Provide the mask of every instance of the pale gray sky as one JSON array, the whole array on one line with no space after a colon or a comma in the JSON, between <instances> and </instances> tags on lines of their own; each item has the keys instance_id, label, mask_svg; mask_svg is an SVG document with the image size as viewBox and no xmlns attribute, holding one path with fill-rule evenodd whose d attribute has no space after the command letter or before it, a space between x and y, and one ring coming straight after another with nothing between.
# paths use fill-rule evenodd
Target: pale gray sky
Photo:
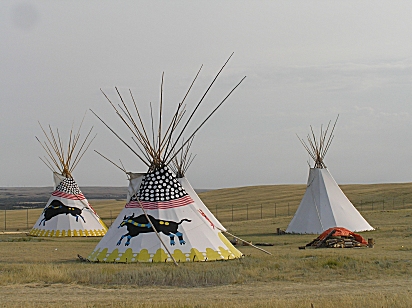
<instances>
[{"instance_id":1,"label":"pale gray sky","mask_svg":"<svg viewBox=\"0 0 412 308\"><path fill-rule=\"evenodd\" d=\"M334 140L325 161L338 183L412 182L412 17L412 1L107 1L0 1L0 142L0 186L52 186L52 174L37 157L45 155L34 137L42 134L37 122L59 128L62 134L67 136L73 121L78 125L84 112L91 107L126 138L130 138L98 89L101 88L114 98L114 85L125 91L130 88L141 107L158 101L161 75L165 71L165 105L174 106L181 99L201 64L205 67L188 103L193 104L231 53L235 54L214 87L197 122L246 74L246 79L219 111L202 129L195 140L193 150L197 156L187 175L195 188L215 188L265 184L306 183L308 156L294 133L304 138L311 124L317 129L340 114ZM144 165L89 112L83 132L93 125L98 136L73 174L80 186L104 185L117 186L127 185L126 177L92 150L96 149L114 160L122 159L128 170L145 171Z\"/></svg>"}]
</instances>

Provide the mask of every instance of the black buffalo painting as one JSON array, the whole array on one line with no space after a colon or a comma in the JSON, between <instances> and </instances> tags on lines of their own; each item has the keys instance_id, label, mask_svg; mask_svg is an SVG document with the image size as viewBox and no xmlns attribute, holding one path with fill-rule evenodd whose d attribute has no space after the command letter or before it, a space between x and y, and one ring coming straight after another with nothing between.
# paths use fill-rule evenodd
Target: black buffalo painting
<instances>
[{"instance_id":1,"label":"black buffalo painting","mask_svg":"<svg viewBox=\"0 0 412 308\"><path fill-rule=\"evenodd\" d=\"M39 226L43 221L43 227L45 224L45 222L58 215L65 214L70 214L76 218L76 222L78 222L78 220L79 216L85 223L85 220L81 214L83 210L75 207L70 207L65 205L61 202L58 200L53 200L48 207L45 208L43 212L44 216L44 218L40 221Z\"/></svg>"},{"instance_id":2,"label":"black buffalo painting","mask_svg":"<svg viewBox=\"0 0 412 308\"><path fill-rule=\"evenodd\" d=\"M124 219L121 223L118 228L126 226L128 233L122 235L120 239L117 243L119 246L124 238L127 237L127 241L125 242L125 246L129 246L131 238L137 236L141 233L150 233L155 231L152 226L144 214L134 217L134 213L129 217L124 216ZM192 221L188 219L183 219L179 222L169 221L158 219L155 218L150 215L148 215L149 218L157 232L162 233L170 237L170 245L175 245L174 237L177 236L179 239L180 246L185 244L182 233L178 231L178 227L183 221L190 222Z\"/></svg>"}]
</instances>

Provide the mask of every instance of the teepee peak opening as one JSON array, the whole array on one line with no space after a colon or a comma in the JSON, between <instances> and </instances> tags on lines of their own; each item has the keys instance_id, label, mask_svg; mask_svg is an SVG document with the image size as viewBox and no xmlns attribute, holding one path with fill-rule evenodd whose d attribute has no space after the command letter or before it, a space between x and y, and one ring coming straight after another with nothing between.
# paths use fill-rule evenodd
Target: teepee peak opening
<instances>
[{"instance_id":1,"label":"teepee peak opening","mask_svg":"<svg viewBox=\"0 0 412 308\"><path fill-rule=\"evenodd\" d=\"M317 139L312 126L310 125L311 133L307 135L307 142L298 136L297 136L300 141L314 162L314 168L323 169L328 167L324 164L324 159L334 137L333 133L336 126L337 121L340 115L338 115L332 127L330 132L329 132L331 121L328 122L326 129L323 129L323 125L321 125L319 138Z\"/></svg>"},{"instance_id":2,"label":"teepee peak opening","mask_svg":"<svg viewBox=\"0 0 412 308\"><path fill-rule=\"evenodd\" d=\"M88 133L82 142L79 143L80 137L80 131L82 127L86 113L86 111L76 133L73 129L73 124L70 131L68 144L65 145L60 135L59 129L53 131L52 127L48 124L49 132L47 132L39 122L39 124L46 140L42 142L37 136L35 137L45 151L48 157L44 156L43 158L39 157L46 166L54 173L58 173L67 178L72 178L72 173L95 138L96 135L88 142L91 133L94 127L91 127Z\"/></svg>"}]
</instances>

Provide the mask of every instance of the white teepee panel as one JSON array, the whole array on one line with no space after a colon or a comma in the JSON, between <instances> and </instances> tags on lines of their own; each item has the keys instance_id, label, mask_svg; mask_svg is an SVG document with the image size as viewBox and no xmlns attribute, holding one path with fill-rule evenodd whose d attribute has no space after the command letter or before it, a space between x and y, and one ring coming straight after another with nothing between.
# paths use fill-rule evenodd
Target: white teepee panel
<instances>
[{"instance_id":1,"label":"white teepee panel","mask_svg":"<svg viewBox=\"0 0 412 308\"><path fill-rule=\"evenodd\" d=\"M228 231L226 229L210 211L197 194L185 176L184 178L178 178L179 183L180 183L185 190L195 202L194 201L195 206L199 209L204 213L206 217L204 217L205 219L210 220L213 225L219 229L224 231Z\"/></svg>"},{"instance_id":2,"label":"white teepee panel","mask_svg":"<svg viewBox=\"0 0 412 308\"><path fill-rule=\"evenodd\" d=\"M309 174L307 188L298 209L295 214L286 231L287 233L310 234L320 234L325 230L332 227L343 227L352 231L361 231L374 230L353 205L339 187L329 172L327 168L311 168Z\"/></svg>"}]
</instances>

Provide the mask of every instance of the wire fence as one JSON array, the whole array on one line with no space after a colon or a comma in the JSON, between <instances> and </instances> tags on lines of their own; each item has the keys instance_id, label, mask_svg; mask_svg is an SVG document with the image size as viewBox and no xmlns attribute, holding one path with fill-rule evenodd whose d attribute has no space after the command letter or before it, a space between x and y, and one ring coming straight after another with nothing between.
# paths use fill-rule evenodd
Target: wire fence
<instances>
[{"instance_id":1,"label":"wire fence","mask_svg":"<svg viewBox=\"0 0 412 308\"><path fill-rule=\"evenodd\" d=\"M295 213L299 205L297 202L274 202L270 203L241 204L216 204L209 206L209 210L213 213L216 218L222 222L229 222L255 220L282 217L292 217ZM18 209L12 209L6 208L0 211L0 231L19 231L30 230L34 225L42 213L43 209L36 208ZM403 210L406 209L412 209L412 204L409 199L397 198L384 198L380 199L361 200L357 203L353 203L359 212L376 211ZM120 211L111 210L99 215L109 228L116 218Z\"/></svg>"},{"instance_id":2,"label":"wire fence","mask_svg":"<svg viewBox=\"0 0 412 308\"><path fill-rule=\"evenodd\" d=\"M276 202L269 204L268 203L262 204L248 204L224 205L220 205L216 204L208 209L216 216L216 218L222 221L232 221L253 220L260 219L281 217L294 215L299 205L295 202ZM361 200L357 203L352 203L359 212L374 211L412 209L412 204L408 203L402 198L382 198L384 199Z\"/></svg>"}]
</instances>

